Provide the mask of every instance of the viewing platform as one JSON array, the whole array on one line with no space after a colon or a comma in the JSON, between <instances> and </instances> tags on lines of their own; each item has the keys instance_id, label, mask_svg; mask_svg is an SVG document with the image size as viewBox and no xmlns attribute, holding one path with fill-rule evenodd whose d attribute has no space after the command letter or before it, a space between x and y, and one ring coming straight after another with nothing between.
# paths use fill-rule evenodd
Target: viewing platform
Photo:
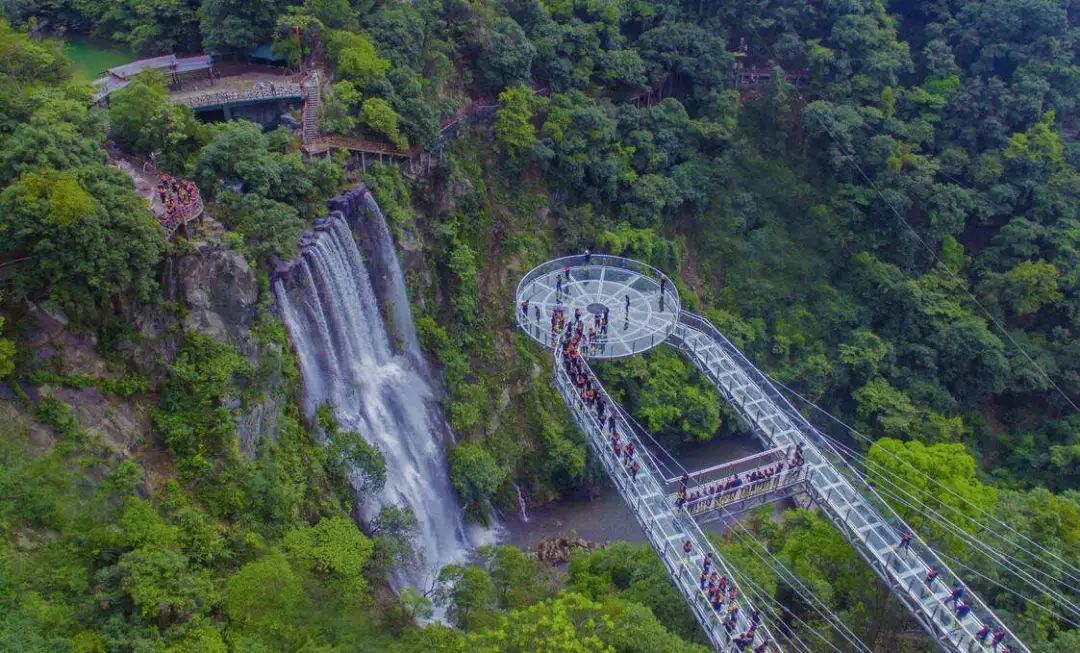
<instances>
[{"instance_id":1,"label":"viewing platform","mask_svg":"<svg viewBox=\"0 0 1080 653\"><path fill-rule=\"evenodd\" d=\"M587 357L600 359L619 358L643 352L664 342L678 323L681 308L677 289L668 277L655 268L633 260L609 255L578 255L556 259L543 264L526 274L517 287L518 324L534 340L549 349L555 349L556 341L552 332L552 318L556 310L562 310L564 317L571 320L578 311L590 326L594 323L594 316L606 314L608 321L607 332L596 336L595 346L586 353Z\"/></svg>"}]
</instances>

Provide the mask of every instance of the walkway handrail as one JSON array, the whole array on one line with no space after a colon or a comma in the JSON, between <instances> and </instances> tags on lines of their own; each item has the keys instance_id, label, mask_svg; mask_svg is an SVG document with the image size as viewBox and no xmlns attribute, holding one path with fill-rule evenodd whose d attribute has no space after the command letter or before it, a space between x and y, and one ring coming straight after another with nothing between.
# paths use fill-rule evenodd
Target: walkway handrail
<instances>
[{"instance_id":1,"label":"walkway handrail","mask_svg":"<svg viewBox=\"0 0 1080 653\"><path fill-rule=\"evenodd\" d=\"M750 496L759 494L763 492L790 486L805 480L808 475L808 469L805 465L791 470L787 470L771 477L745 483L727 490L690 500L686 504L687 510L692 514L698 514L694 507L700 507L704 510L712 509L714 503L721 507Z\"/></svg>"},{"instance_id":2,"label":"walkway handrail","mask_svg":"<svg viewBox=\"0 0 1080 653\"><path fill-rule=\"evenodd\" d=\"M697 470L687 473L687 478L692 481L702 476L724 472L728 472L727 476L749 472L770 465L759 464L758 461L769 459L774 463L785 458L783 450L777 448L773 448L758 453ZM668 483L679 481L680 477L667 478ZM714 481L705 481L709 484Z\"/></svg>"},{"instance_id":3,"label":"walkway handrail","mask_svg":"<svg viewBox=\"0 0 1080 653\"><path fill-rule=\"evenodd\" d=\"M804 455L808 464L827 467L836 475L835 481L820 473L811 485L818 501L842 528L847 529L856 548L886 582L901 588L900 597L925 627L940 643L957 651L990 650L979 645L974 633L986 619L993 628L1002 628L1021 651L1030 651L994 613L941 559L872 487L867 480L853 471L836 449L775 387L769 378L751 362L717 329L703 317L684 311L680 316L680 326L712 342L762 395L743 406L737 400L731 402L760 436L774 446L783 446L779 439L789 439L788 430L796 432L805 446ZM877 527L870 518L877 518L888 533L876 535L899 542L901 533L912 532L918 543L911 546L923 568L936 567L945 586L957 584L964 588L966 600L973 611L959 622L953 617L943 599L922 578L922 570L913 568L906 558L902 559L892 550L888 558L859 539L875 533ZM729 395L709 365L708 355L688 343L689 334L676 332L672 337L725 396ZM859 513L867 524L854 532L846 522L853 507L861 502L870 516ZM836 514L832 505L834 492L849 505L847 515ZM933 611L922 602L928 593L935 598L936 606ZM777 411L777 415L766 415L765 401ZM916 582L921 584L919 595L915 596ZM865 487L867 492L856 490L856 484ZM902 569L899 574L893 570L893 563ZM949 620L942 617L942 611L949 615ZM765 424L765 420L771 420L771 427ZM744 397L752 397L748 390ZM820 487L816 483L829 483Z\"/></svg>"},{"instance_id":4,"label":"walkway handrail","mask_svg":"<svg viewBox=\"0 0 1080 653\"><path fill-rule=\"evenodd\" d=\"M195 108L220 105L236 102L267 99L298 98L303 97L301 85L296 83L283 83L279 84L275 82L273 90L268 88L259 90L254 89L238 90L225 90L173 99L173 102Z\"/></svg>"},{"instance_id":5,"label":"walkway handrail","mask_svg":"<svg viewBox=\"0 0 1080 653\"><path fill-rule=\"evenodd\" d=\"M619 411L615 411L619 428L629 442L636 440L635 448L643 454L640 460L642 464L636 481L608 444L603 425L597 419L594 411L584 405L564 365L562 347L555 347L555 382L572 414L624 500L630 506L655 550L669 570L677 588L687 599L692 612L717 650L724 650L733 640L734 634L749 631L751 609L748 593L742 593L741 601L748 609L738 611L734 633L728 633L721 623L721 616L710 606L706 592L699 588L698 570L675 544L687 540L693 541L695 559L703 558L706 552L711 552L717 569L735 583L735 573L684 509L676 513L669 504L662 483L664 479L648 451ZM599 396L614 409L617 405L600 383L586 360L580 359ZM755 633L755 646L767 641L777 645L763 622ZM677 526L680 521L687 525L684 529Z\"/></svg>"}]
</instances>

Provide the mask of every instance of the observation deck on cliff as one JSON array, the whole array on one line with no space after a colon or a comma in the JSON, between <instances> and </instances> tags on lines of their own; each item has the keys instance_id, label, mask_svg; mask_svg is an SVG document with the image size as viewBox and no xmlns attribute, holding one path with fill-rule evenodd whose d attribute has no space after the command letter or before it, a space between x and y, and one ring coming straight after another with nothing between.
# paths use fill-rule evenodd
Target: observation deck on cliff
<instances>
[{"instance_id":1,"label":"observation deck on cliff","mask_svg":"<svg viewBox=\"0 0 1080 653\"><path fill-rule=\"evenodd\" d=\"M607 314L608 324L606 333L597 334L595 347L590 350L589 357L599 359L624 357L643 352L666 341L678 322L681 308L678 292L671 280L655 268L633 260L607 255L591 255L587 263L583 255L552 260L530 271L520 282L517 290L518 304L517 318L519 326L537 342L549 349L555 349L556 340L552 331L552 316L557 309L563 310L565 319L572 320L578 311L586 324L586 332L594 323L594 316Z\"/></svg>"}]
</instances>

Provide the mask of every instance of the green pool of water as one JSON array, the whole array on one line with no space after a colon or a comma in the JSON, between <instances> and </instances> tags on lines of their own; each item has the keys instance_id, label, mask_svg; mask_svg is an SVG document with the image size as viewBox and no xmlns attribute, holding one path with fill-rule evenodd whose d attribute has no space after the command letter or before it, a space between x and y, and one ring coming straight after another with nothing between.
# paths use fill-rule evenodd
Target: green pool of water
<instances>
[{"instance_id":1,"label":"green pool of water","mask_svg":"<svg viewBox=\"0 0 1080 653\"><path fill-rule=\"evenodd\" d=\"M72 61L76 77L87 80L97 79L106 69L130 62L138 58L133 52L122 46L106 42L87 39L72 39L66 43L65 52Z\"/></svg>"}]
</instances>

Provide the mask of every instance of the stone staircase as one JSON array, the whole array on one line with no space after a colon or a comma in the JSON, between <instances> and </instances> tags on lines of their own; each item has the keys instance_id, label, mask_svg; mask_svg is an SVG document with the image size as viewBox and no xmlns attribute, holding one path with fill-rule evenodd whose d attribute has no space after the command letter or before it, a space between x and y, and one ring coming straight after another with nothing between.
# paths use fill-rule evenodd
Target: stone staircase
<instances>
[{"instance_id":1,"label":"stone staircase","mask_svg":"<svg viewBox=\"0 0 1080 653\"><path fill-rule=\"evenodd\" d=\"M318 77L314 74L304 79L303 86L304 105L302 112L302 139L304 143L312 142L318 135L318 119L320 94Z\"/></svg>"}]
</instances>

